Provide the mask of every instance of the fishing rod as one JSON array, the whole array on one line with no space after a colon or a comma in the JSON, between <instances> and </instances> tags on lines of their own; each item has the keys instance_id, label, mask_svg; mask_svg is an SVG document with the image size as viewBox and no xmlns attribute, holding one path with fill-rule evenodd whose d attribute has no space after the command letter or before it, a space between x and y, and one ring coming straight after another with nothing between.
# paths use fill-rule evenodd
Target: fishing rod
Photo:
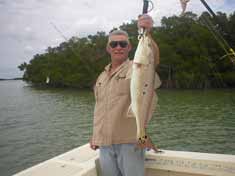
<instances>
[{"instance_id":1,"label":"fishing rod","mask_svg":"<svg viewBox=\"0 0 235 176\"><path fill-rule=\"evenodd\" d=\"M148 13L149 1L150 0L143 0L143 7L142 14L147 14ZM138 39L139 39L144 35L145 29L144 28L140 28L138 32L139 34Z\"/></svg>"},{"instance_id":2,"label":"fishing rod","mask_svg":"<svg viewBox=\"0 0 235 176\"><path fill-rule=\"evenodd\" d=\"M148 9L149 3L151 1L147 0L143 0L143 4L144 2L143 7L142 14L144 14L148 13Z\"/></svg>"},{"instance_id":3,"label":"fishing rod","mask_svg":"<svg viewBox=\"0 0 235 176\"><path fill-rule=\"evenodd\" d=\"M150 0L143 0L143 7L142 14L146 14L151 11L153 10L154 6L152 1ZM140 28L138 32L139 34L138 39L139 39L144 35L145 29L144 28ZM151 8L152 9L148 10L149 6L149 2L151 4Z\"/></svg>"},{"instance_id":4,"label":"fishing rod","mask_svg":"<svg viewBox=\"0 0 235 176\"><path fill-rule=\"evenodd\" d=\"M205 22L207 23L207 26L209 30L212 34L219 44L223 49L225 51L226 55L223 56L219 59L225 59L223 58L228 57L233 64L235 65L235 53L233 49L229 44L219 32L213 25L208 18L204 17L203 16ZM214 12L210 7L205 0L200 0L201 2L205 7L208 11L213 17L217 24L220 25L220 22L218 18Z\"/></svg>"},{"instance_id":5,"label":"fishing rod","mask_svg":"<svg viewBox=\"0 0 235 176\"><path fill-rule=\"evenodd\" d=\"M205 0L200 0L201 2L206 8L213 17L217 20L218 20L216 14L214 12L206 2Z\"/></svg>"}]
</instances>

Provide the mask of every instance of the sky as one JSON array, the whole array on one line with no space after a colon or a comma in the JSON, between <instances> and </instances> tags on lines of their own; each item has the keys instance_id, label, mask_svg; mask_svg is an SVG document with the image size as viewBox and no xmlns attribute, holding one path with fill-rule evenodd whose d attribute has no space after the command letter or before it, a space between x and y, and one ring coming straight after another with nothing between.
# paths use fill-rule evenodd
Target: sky
<instances>
[{"instance_id":1,"label":"sky","mask_svg":"<svg viewBox=\"0 0 235 176\"><path fill-rule=\"evenodd\" d=\"M90 34L94 34L98 31L103 31L108 32L114 27L118 27L123 23L129 22L133 19L137 19L137 17L142 11L143 0L0 0L0 78L10 78L21 77L23 73L18 70L17 66L24 62L29 63L35 54L44 53L49 46L53 47L57 46L65 40L62 35L69 39L73 36L81 37L85 37ZM162 16L166 16L179 15L181 11L179 0L152 0L155 8L149 13L153 18L155 27L156 26L160 25ZM207 0L207 2L214 11L221 11L229 14L235 11L235 0ZM191 0L188 4L187 11L191 11L198 14L206 10L199 0ZM54 26L60 30L62 34L59 33Z\"/></svg>"}]
</instances>

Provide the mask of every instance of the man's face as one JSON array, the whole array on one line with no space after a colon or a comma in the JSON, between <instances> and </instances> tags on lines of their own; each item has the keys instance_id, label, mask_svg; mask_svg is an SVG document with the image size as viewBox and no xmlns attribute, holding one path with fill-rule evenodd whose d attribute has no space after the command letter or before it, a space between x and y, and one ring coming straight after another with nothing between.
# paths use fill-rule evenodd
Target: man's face
<instances>
[{"instance_id":1,"label":"man's face","mask_svg":"<svg viewBox=\"0 0 235 176\"><path fill-rule=\"evenodd\" d=\"M124 35L114 35L110 37L110 40L107 46L107 50L108 52L111 56L112 61L116 61L121 63L121 62L125 61L128 57L128 55L131 49L131 45L130 45L126 36Z\"/></svg>"}]
</instances>

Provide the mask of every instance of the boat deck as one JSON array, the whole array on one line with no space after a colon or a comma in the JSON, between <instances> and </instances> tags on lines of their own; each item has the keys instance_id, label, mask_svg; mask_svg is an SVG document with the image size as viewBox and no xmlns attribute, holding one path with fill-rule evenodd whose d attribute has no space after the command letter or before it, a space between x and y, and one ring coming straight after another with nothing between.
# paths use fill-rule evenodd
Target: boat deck
<instances>
[{"instance_id":1,"label":"boat deck","mask_svg":"<svg viewBox=\"0 0 235 176\"><path fill-rule=\"evenodd\" d=\"M235 176L235 155L214 154L204 153L190 152L174 151L164 150L160 153L155 153L151 151L146 153L146 160L145 164L146 170L146 176ZM87 144L48 160L30 168L16 174L13 176L50 176L54 175L59 176L101 176L100 171L98 155L98 151L94 151L90 149L88 144Z\"/></svg>"}]
</instances>

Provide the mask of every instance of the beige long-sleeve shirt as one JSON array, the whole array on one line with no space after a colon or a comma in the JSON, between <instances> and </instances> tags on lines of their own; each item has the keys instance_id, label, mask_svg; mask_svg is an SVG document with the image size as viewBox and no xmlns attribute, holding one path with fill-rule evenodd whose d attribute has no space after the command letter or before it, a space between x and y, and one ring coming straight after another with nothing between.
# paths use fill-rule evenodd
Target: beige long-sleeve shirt
<instances>
[{"instance_id":1,"label":"beige long-sleeve shirt","mask_svg":"<svg viewBox=\"0 0 235 176\"><path fill-rule=\"evenodd\" d=\"M123 63L110 75L109 71L110 69L110 64L106 66L104 70L97 79L95 87L94 86L95 100L96 100L94 113L93 128L92 144L99 146L109 145L113 144L132 143L136 143L136 131L137 133L136 124L136 119L132 113L128 112L130 105L131 101L130 90L130 80L131 76L132 62L128 59ZM151 112L150 116L153 114Z\"/></svg>"},{"instance_id":2,"label":"beige long-sleeve shirt","mask_svg":"<svg viewBox=\"0 0 235 176\"><path fill-rule=\"evenodd\" d=\"M104 71L100 75L97 80L96 84L94 88L96 102L95 105L93 127L93 132L92 143L99 146L123 143L134 143L136 140L136 124L135 117L128 115L127 117L127 112L130 105L131 100L130 95L130 73L132 62L129 60L127 60L119 66L111 75L109 73L110 65L106 66Z\"/></svg>"}]
</instances>

